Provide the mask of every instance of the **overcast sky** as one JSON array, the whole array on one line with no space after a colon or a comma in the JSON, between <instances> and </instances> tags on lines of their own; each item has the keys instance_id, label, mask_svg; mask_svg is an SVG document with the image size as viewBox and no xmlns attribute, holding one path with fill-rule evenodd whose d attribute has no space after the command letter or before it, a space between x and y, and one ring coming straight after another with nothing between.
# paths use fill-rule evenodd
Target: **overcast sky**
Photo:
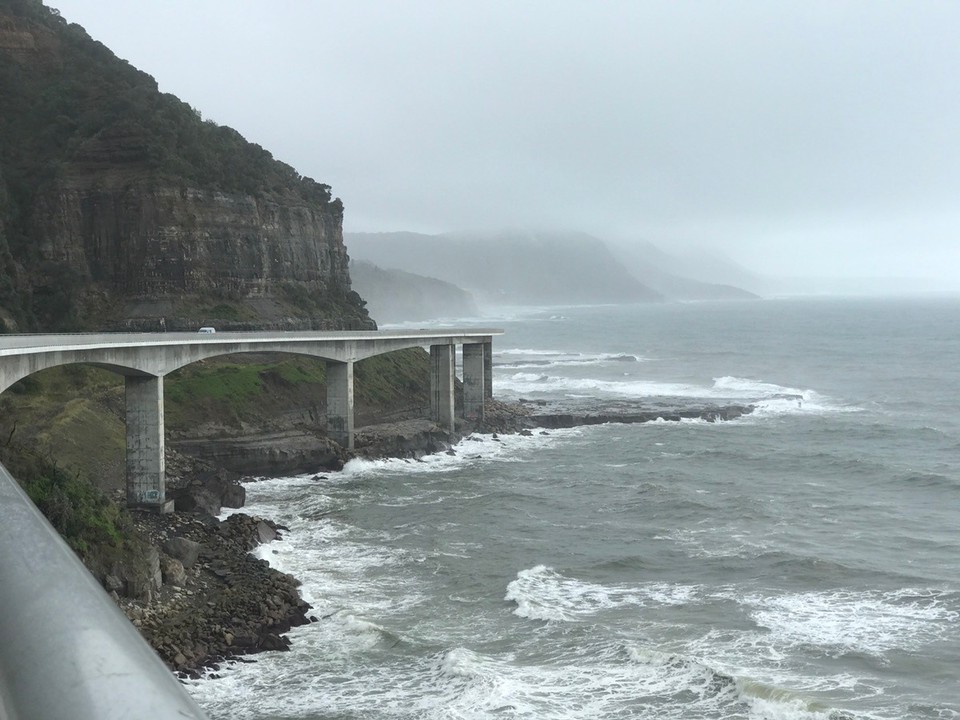
<instances>
[{"instance_id":1,"label":"overcast sky","mask_svg":"<svg viewBox=\"0 0 960 720\"><path fill-rule=\"evenodd\" d=\"M345 230L434 232L515 228L585 231L611 241L648 240L668 250L686 243L719 248L751 269L776 274L928 276L960 288L960 2L954 0L770 1L439 0L46 0L50 4L208 118L231 127L307 175L330 185L346 206Z\"/></svg>"}]
</instances>

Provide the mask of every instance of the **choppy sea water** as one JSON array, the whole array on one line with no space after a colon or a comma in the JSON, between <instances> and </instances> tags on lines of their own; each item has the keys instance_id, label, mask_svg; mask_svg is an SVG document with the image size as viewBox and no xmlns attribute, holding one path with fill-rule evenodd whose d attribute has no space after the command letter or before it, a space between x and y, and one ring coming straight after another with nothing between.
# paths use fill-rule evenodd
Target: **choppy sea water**
<instances>
[{"instance_id":1,"label":"choppy sea water","mask_svg":"<svg viewBox=\"0 0 960 720\"><path fill-rule=\"evenodd\" d=\"M508 330L494 345L495 395L590 409L732 401L756 403L756 413L724 424L695 421L596 426L522 436L467 438L451 456L349 463L342 473L251 482L245 511L273 518L291 529L284 540L257 550L275 566L297 576L320 621L294 630L292 652L261 654L188 686L213 718L700 718L803 719L960 718L960 299L919 300L793 300L612 307L548 308L481 320Z\"/></svg>"}]
</instances>

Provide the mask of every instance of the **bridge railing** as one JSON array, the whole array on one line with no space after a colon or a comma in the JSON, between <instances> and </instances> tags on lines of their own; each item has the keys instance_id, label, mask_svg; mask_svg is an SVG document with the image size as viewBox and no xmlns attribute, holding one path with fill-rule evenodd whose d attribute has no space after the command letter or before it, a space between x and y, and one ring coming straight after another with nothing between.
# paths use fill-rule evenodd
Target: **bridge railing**
<instances>
[{"instance_id":1,"label":"bridge railing","mask_svg":"<svg viewBox=\"0 0 960 720\"><path fill-rule=\"evenodd\" d=\"M119 720L123 718L178 719L207 717L30 500L4 466L0 464L0 717L4 720Z\"/></svg>"}]
</instances>

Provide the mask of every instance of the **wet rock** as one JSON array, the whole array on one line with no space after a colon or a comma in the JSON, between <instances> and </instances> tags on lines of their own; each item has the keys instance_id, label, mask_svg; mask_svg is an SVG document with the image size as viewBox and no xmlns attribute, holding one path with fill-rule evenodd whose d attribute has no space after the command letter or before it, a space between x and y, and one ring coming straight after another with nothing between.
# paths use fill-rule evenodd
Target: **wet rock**
<instances>
[{"instance_id":1,"label":"wet rock","mask_svg":"<svg viewBox=\"0 0 960 720\"><path fill-rule=\"evenodd\" d=\"M225 487L221 499L221 506L231 508L239 508L244 506L245 502L245 488L239 484L232 484Z\"/></svg>"},{"instance_id":2,"label":"wet rock","mask_svg":"<svg viewBox=\"0 0 960 720\"><path fill-rule=\"evenodd\" d=\"M564 428L611 423L635 424L661 420L677 422L683 419L702 419L710 422L727 421L750 413L754 410L753 406L732 404L723 406L714 406L671 408L621 412L581 413L548 413L531 415L529 420L534 426L544 428Z\"/></svg>"},{"instance_id":3,"label":"wet rock","mask_svg":"<svg viewBox=\"0 0 960 720\"><path fill-rule=\"evenodd\" d=\"M236 512L224 521L183 513L161 516L145 513L138 516L138 525L166 549L186 548L197 553L193 567L183 569L183 586L175 558L166 554L162 559L166 583L159 592L152 593L150 605L121 600L121 605L144 636L170 668L189 675L226 657L235 658L243 654L286 649L290 644L280 635L293 627L307 623L310 607L299 595L297 580L270 567L266 561L254 557L248 552L264 540L279 537L278 526L268 520Z\"/></svg>"},{"instance_id":4,"label":"wet rock","mask_svg":"<svg viewBox=\"0 0 960 720\"><path fill-rule=\"evenodd\" d=\"M163 582L169 585L181 588L186 586L186 575L184 566L180 560L170 557L166 557L161 560L160 564Z\"/></svg>"},{"instance_id":5,"label":"wet rock","mask_svg":"<svg viewBox=\"0 0 960 720\"><path fill-rule=\"evenodd\" d=\"M124 589L124 582L115 575L107 574L104 579L103 585L108 592L118 592Z\"/></svg>"},{"instance_id":6,"label":"wet rock","mask_svg":"<svg viewBox=\"0 0 960 720\"><path fill-rule=\"evenodd\" d=\"M221 496L212 490L200 484L196 484L171 493L175 502L177 511L201 513L213 516L218 515L221 510Z\"/></svg>"},{"instance_id":7,"label":"wet rock","mask_svg":"<svg viewBox=\"0 0 960 720\"><path fill-rule=\"evenodd\" d=\"M256 529L258 544L270 542L278 538L278 533L267 523L261 520L256 524Z\"/></svg>"},{"instance_id":8,"label":"wet rock","mask_svg":"<svg viewBox=\"0 0 960 720\"><path fill-rule=\"evenodd\" d=\"M184 568L191 568L197 562L202 546L200 543L183 537L175 537L167 540L163 545L163 549L170 557L180 561Z\"/></svg>"},{"instance_id":9,"label":"wet rock","mask_svg":"<svg viewBox=\"0 0 960 720\"><path fill-rule=\"evenodd\" d=\"M234 432L225 437L210 436L172 439L170 443L180 453L203 458L205 462L227 469L236 476L315 472L319 470L340 470L347 458L345 451L338 444L314 430L297 428L263 432L238 436ZM225 506L235 507L224 502L225 485L216 491L217 481L206 478L204 483L209 486Z\"/></svg>"},{"instance_id":10,"label":"wet rock","mask_svg":"<svg viewBox=\"0 0 960 720\"><path fill-rule=\"evenodd\" d=\"M421 419L415 419L363 427L355 432L355 455L362 457L390 457L418 459L426 455L448 451L462 436L458 433L448 431L429 420Z\"/></svg>"},{"instance_id":11,"label":"wet rock","mask_svg":"<svg viewBox=\"0 0 960 720\"><path fill-rule=\"evenodd\" d=\"M260 649L266 651L289 651L291 642L288 639L272 633L270 633L263 638L260 644Z\"/></svg>"}]
</instances>

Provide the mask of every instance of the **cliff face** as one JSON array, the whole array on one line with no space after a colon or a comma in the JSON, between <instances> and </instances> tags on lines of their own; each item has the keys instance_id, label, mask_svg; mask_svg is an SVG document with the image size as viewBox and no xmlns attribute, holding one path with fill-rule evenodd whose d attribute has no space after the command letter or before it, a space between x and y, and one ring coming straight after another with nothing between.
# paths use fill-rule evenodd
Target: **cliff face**
<instances>
[{"instance_id":1,"label":"cliff face","mask_svg":"<svg viewBox=\"0 0 960 720\"><path fill-rule=\"evenodd\" d=\"M153 78L133 68L36 0L0 0L0 221L0 322L8 329L190 329L202 324L228 329L271 328L374 328L359 296L350 289L349 262L342 236L343 205L331 196L329 187L305 178L229 128L203 121L197 112L174 97L160 93Z\"/></svg>"},{"instance_id":2,"label":"cliff face","mask_svg":"<svg viewBox=\"0 0 960 720\"><path fill-rule=\"evenodd\" d=\"M37 197L31 223L38 261L33 265L46 271L34 275L33 289L36 295L57 292L51 283L64 282L74 290L80 314L110 326L152 329L162 320L166 329L188 329L198 324L213 324L225 329L257 327L293 328L367 327L350 292L349 260L342 238L340 207L316 207L291 194L272 198L165 184L151 177L103 182L109 174L74 172Z\"/></svg>"}]
</instances>

